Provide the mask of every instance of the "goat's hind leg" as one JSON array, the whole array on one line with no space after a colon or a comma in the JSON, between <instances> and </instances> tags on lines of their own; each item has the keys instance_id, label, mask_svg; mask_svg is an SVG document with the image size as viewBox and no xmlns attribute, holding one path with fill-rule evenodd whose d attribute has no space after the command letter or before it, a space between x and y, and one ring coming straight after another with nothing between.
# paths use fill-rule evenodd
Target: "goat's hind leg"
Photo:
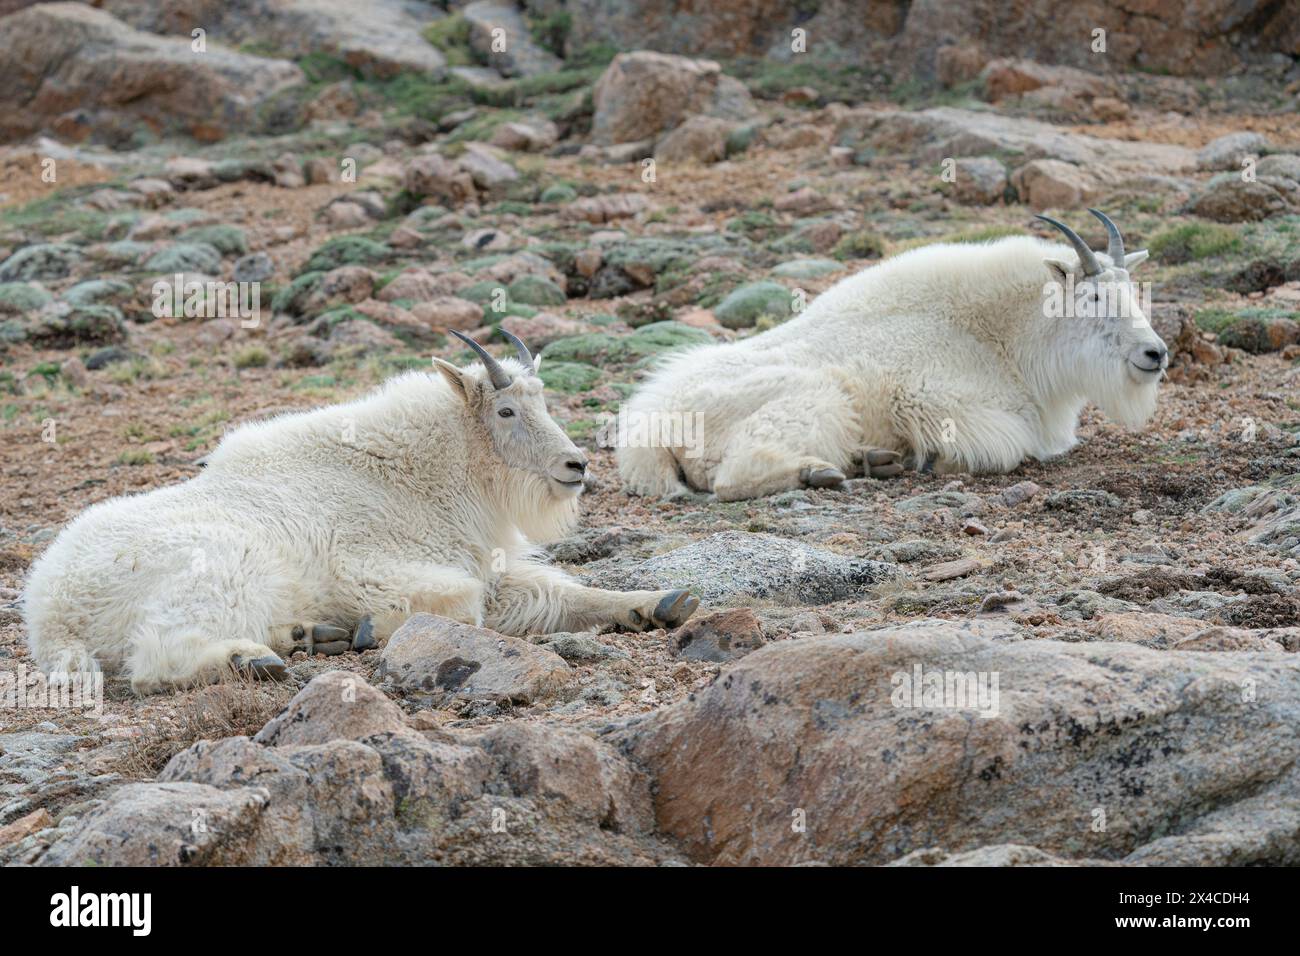
<instances>
[{"instance_id":1,"label":"goat's hind leg","mask_svg":"<svg viewBox=\"0 0 1300 956\"><path fill-rule=\"evenodd\" d=\"M723 501L753 498L803 487L822 488L837 487L846 479L854 447L861 440L847 396L837 388L823 382L809 394L784 396L768 402L737 425L712 481L714 492Z\"/></svg>"}]
</instances>

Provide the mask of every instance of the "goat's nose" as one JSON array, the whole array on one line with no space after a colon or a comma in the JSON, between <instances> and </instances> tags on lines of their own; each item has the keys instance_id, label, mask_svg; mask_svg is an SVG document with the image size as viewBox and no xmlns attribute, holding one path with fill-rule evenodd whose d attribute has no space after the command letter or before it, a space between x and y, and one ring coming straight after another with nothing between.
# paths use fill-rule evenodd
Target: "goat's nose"
<instances>
[{"instance_id":1,"label":"goat's nose","mask_svg":"<svg viewBox=\"0 0 1300 956\"><path fill-rule=\"evenodd\" d=\"M1168 349L1162 346L1157 348L1153 347L1145 350L1144 356L1154 364L1158 366L1164 366L1168 353Z\"/></svg>"},{"instance_id":2,"label":"goat's nose","mask_svg":"<svg viewBox=\"0 0 1300 956\"><path fill-rule=\"evenodd\" d=\"M565 466L581 474L585 474L589 462L584 458L575 458L567 461Z\"/></svg>"}]
</instances>

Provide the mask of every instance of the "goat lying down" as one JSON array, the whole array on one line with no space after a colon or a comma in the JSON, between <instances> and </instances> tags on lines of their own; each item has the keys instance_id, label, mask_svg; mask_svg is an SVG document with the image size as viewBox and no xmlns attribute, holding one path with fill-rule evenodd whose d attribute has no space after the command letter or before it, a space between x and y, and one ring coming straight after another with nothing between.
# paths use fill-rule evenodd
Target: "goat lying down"
<instances>
[{"instance_id":1,"label":"goat lying down","mask_svg":"<svg viewBox=\"0 0 1300 956\"><path fill-rule=\"evenodd\" d=\"M635 393L620 414L619 467L627 489L634 494L663 496L694 488L732 501L805 486L835 486L852 473L891 478L910 466L948 472L1006 472L1027 458L1048 459L1073 448L1079 413L1089 400L1127 426L1139 427L1155 412L1157 385L1168 363L1167 347L1151 328L1132 291L1128 270L1148 257L1145 250L1126 255L1120 232L1106 215L1090 209L1109 231L1109 250L1098 255L1070 228L1047 218L1069 241L1069 247L1021 236L986 244L938 244L908 252L839 282L788 323L738 342L703 346L675 354ZM1061 293L1087 308L1053 309Z\"/></svg>"},{"instance_id":2,"label":"goat lying down","mask_svg":"<svg viewBox=\"0 0 1300 956\"><path fill-rule=\"evenodd\" d=\"M234 668L259 677L281 678L286 658L296 647L331 653L381 642L413 612L431 612L514 635L618 626L635 630L679 625L699 603L685 591L608 591L586 587L539 561L533 544L560 537L575 525L587 459L547 413L536 362L516 338L519 359L498 360L463 335L482 360L464 369L434 358L437 373L409 372L359 401L240 427L224 438L201 474L179 485L103 502L86 510L64 530L35 564L23 596L29 645L37 663L47 674L123 669L139 693L209 681Z\"/></svg>"}]
</instances>

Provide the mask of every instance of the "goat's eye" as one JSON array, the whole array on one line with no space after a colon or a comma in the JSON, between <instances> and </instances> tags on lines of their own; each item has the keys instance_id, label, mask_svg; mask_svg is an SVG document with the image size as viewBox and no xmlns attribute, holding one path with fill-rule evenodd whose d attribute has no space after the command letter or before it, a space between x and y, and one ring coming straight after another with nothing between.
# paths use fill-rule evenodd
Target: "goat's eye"
<instances>
[{"instance_id":1,"label":"goat's eye","mask_svg":"<svg viewBox=\"0 0 1300 956\"><path fill-rule=\"evenodd\" d=\"M499 417L506 418L513 417L515 413L513 409L508 407L504 407L498 410Z\"/></svg>"}]
</instances>

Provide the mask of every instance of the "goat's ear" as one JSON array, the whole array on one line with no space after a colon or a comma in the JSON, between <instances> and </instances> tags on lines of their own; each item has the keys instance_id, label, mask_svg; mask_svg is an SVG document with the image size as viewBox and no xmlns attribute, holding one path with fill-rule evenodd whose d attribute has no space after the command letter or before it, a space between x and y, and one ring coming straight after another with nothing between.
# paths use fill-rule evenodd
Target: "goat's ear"
<instances>
[{"instance_id":1,"label":"goat's ear","mask_svg":"<svg viewBox=\"0 0 1300 956\"><path fill-rule=\"evenodd\" d=\"M1124 260L1124 266L1126 270L1130 270L1147 259L1149 255L1149 251L1144 249L1139 251L1127 254Z\"/></svg>"},{"instance_id":2,"label":"goat's ear","mask_svg":"<svg viewBox=\"0 0 1300 956\"><path fill-rule=\"evenodd\" d=\"M540 353L533 357L533 368L534 374L539 373L542 360L542 356Z\"/></svg>"},{"instance_id":3,"label":"goat's ear","mask_svg":"<svg viewBox=\"0 0 1300 956\"><path fill-rule=\"evenodd\" d=\"M468 402L470 394L471 383L464 372L454 365L437 357L433 357L434 368L445 378L461 398Z\"/></svg>"},{"instance_id":4,"label":"goat's ear","mask_svg":"<svg viewBox=\"0 0 1300 956\"><path fill-rule=\"evenodd\" d=\"M1051 259L1045 259L1044 263L1054 280L1061 283L1066 283L1070 272L1069 266L1065 263L1059 260Z\"/></svg>"}]
</instances>

